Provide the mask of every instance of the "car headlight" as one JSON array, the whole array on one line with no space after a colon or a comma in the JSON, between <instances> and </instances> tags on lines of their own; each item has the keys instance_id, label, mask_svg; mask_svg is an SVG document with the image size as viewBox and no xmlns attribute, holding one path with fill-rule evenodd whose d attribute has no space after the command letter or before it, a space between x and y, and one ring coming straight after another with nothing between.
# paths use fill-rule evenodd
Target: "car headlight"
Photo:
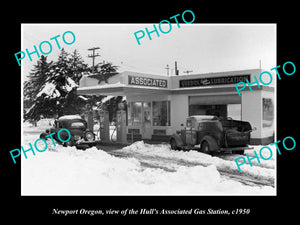
<instances>
[{"instance_id":1,"label":"car headlight","mask_svg":"<svg viewBox=\"0 0 300 225\"><path fill-rule=\"evenodd\" d=\"M81 136L79 135L74 135L74 137L75 141L76 141L80 140Z\"/></svg>"},{"instance_id":2,"label":"car headlight","mask_svg":"<svg viewBox=\"0 0 300 225\"><path fill-rule=\"evenodd\" d=\"M94 134L90 131L86 131L84 135L84 139L87 141L93 141L95 139Z\"/></svg>"}]
</instances>

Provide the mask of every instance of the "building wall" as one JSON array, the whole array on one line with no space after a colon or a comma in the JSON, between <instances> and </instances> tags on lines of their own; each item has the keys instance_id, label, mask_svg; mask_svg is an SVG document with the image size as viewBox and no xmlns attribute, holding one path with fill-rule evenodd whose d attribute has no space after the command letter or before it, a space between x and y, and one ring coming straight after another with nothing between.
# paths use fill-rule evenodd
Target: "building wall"
<instances>
[{"instance_id":1,"label":"building wall","mask_svg":"<svg viewBox=\"0 0 300 225\"><path fill-rule=\"evenodd\" d=\"M128 102L149 102L171 100L171 110L170 114L171 120L171 125L166 127L160 127L167 131L167 135L174 133L182 128L181 123L185 126L186 118L189 114L189 96L201 96L201 98L190 98L194 101L202 105L217 104L241 104L241 119L250 122L257 130L251 133L252 144L260 144L271 143L270 141L276 128L275 121L269 126L263 127L263 98L272 98L274 105L276 100L274 90L275 89L261 85L260 89L253 83L255 75L259 81L259 76L262 71L261 69L253 69L249 70L229 71L223 72L189 75L171 76L171 77L126 71L116 75L108 79L109 85L120 84L119 86L112 90L106 91L108 85L103 82L99 85L97 79L91 77L85 76L80 80L80 88L90 88L90 94L106 95L112 92L126 96ZM238 75L250 75L250 80L253 91L250 91L248 87L241 91L241 97L238 96L234 84L222 84L195 86L180 88L179 81L183 80L203 78L224 77L236 76ZM143 78L161 79L167 82L167 86L161 87L156 87L153 85L129 84L128 76L133 76L143 79ZM152 131L158 128L151 125ZM276 84L274 81L271 85ZM274 114L276 109L274 106Z\"/></svg>"},{"instance_id":2,"label":"building wall","mask_svg":"<svg viewBox=\"0 0 300 225\"><path fill-rule=\"evenodd\" d=\"M272 136L275 135L276 125L276 116L275 118L276 112L276 100L275 93L270 91L262 91L262 98L270 98L272 99L273 107L273 122L271 126L265 127L262 128L262 132L261 134L265 139L269 139L273 142L271 139ZM264 122L263 120L262 122Z\"/></svg>"},{"instance_id":3,"label":"building wall","mask_svg":"<svg viewBox=\"0 0 300 225\"><path fill-rule=\"evenodd\" d=\"M274 104L275 100L275 95L272 89L267 88L269 87L264 87L260 89L256 88L252 92L248 90L249 91L243 91L241 96L242 100L242 120L248 121L251 123L252 127L256 127L257 130L251 133L251 144L268 144L273 142L273 137L275 129L275 114L274 119L272 125L273 126L263 127L263 98L271 98ZM274 111L275 113L275 106Z\"/></svg>"},{"instance_id":4,"label":"building wall","mask_svg":"<svg viewBox=\"0 0 300 225\"><path fill-rule=\"evenodd\" d=\"M252 132L251 133L251 139L256 139L261 137L262 129L262 106L261 91L251 91L253 92L248 91L244 91L241 96L242 100L242 120L245 121L249 121L251 124L251 126L256 128L256 130Z\"/></svg>"},{"instance_id":5,"label":"building wall","mask_svg":"<svg viewBox=\"0 0 300 225\"><path fill-rule=\"evenodd\" d=\"M168 95L154 94L150 94L152 95L148 94L140 95L141 94L137 95L131 94L127 96L127 102L134 102L141 101L145 102L154 101L161 101L170 100L170 97Z\"/></svg>"},{"instance_id":6,"label":"building wall","mask_svg":"<svg viewBox=\"0 0 300 225\"><path fill-rule=\"evenodd\" d=\"M182 124L185 126L187 115L188 117L189 104L188 95L172 95L171 98L171 123L172 129L174 133L178 130L182 129L181 123Z\"/></svg>"}]
</instances>

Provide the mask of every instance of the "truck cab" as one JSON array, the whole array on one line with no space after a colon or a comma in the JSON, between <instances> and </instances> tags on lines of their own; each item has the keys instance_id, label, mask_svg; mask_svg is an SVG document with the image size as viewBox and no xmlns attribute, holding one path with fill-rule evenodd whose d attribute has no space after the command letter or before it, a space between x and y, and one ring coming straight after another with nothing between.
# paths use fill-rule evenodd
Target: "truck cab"
<instances>
[{"instance_id":1,"label":"truck cab","mask_svg":"<svg viewBox=\"0 0 300 225\"><path fill-rule=\"evenodd\" d=\"M178 131L170 137L170 142L171 148L175 150L180 149L197 149L197 145L199 150L206 153L221 152L234 152L239 154L243 154L245 149L249 149L248 145L250 142L250 132L253 130L249 122L244 121L234 120L230 117L225 118L209 115L195 115L187 117L186 121L186 125L182 130Z\"/></svg>"}]
</instances>

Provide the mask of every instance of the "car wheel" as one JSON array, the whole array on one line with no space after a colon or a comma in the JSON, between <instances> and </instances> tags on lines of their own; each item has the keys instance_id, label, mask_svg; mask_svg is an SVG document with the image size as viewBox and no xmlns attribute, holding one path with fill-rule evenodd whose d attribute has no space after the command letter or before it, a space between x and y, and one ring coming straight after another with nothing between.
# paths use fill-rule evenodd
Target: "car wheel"
<instances>
[{"instance_id":1,"label":"car wheel","mask_svg":"<svg viewBox=\"0 0 300 225\"><path fill-rule=\"evenodd\" d=\"M203 141L201 145L201 152L208 154L210 154L211 150L208 142L207 141Z\"/></svg>"},{"instance_id":2,"label":"car wheel","mask_svg":"<svg viewBox=\"0 0 300 225\"><path fill-rule=\"evenodd\" d=\"M46 138L47 134L45 133L41 133L40 136L41 139L47 140L47 136Z\"/></svg>"},{"instance_id":3,"label":"car wheel","mask_svg":"<svg viewBox=\"0 0 300 225\"><path fill-rule=\"evenodd\" d=\"M177 145L176 141L173 137L170 141L171 149L174 150L178 150L179 149Z\"/></svg>"},{"instance_id":4,"label":"car wheel","mask_svg":"<svg viewBox=\"0 0 300 225\"><path fill-rule=\"evenodd\" d=\"M71 140L67 142L64 142L63 145L64 147L68 147L69 145L69 147L73 146L73 142Z\"/></svg>"},{"instance_id":5,"label":"car wheel","mask_svg":"<svg viewBox=\"0 0 300 225\"><path fill-rule=\"evenodd\" d=\"M244 150L241 150L233 152L236 154L240 154L243 155L244 154Z\"/></svg>"},{"instance_id":6,"label":"car wheel","mask_svg":"<svg viewBox=\"0 0 300 225\"><path fill-rule=\"evenodd\" d=\"M84 151L90 147L87 145L79 145L81 146L77 145L75 146L77 150L81 150Z\"/></svg>"},{"instance_id":7,"label":"car wheel","mask_svg":"<svg viewBox=\"0 0 300 225\"><path fill-rule=\"evenodd\" d=\"M86 131L85 131L84 135L84 139L87 141L94 141L95 139L95 135L93 134L94 133L88 130Z\"/></svg>"}]
</instances>

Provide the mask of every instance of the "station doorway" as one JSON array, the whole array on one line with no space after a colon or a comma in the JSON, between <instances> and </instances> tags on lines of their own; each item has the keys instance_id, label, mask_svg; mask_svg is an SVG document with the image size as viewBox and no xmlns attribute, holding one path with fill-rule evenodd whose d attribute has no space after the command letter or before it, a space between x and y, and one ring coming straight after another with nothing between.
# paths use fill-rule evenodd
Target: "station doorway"
<instances>
[{"instance_id":1,"label":"station doorway","mask_svg":"<svg viewBox=\"0 0 300 225\"><path fill-rule=\"evenodd\" d=\"M241 120L241 99L236 95L225 95L221 96L217 95L219 96L190 96L189 99L189 116L194 115L212 115L220 117L231 117L232 119Z\"/></svg>"},{"instance_id":2,"label":"station doorway","mask_svg":"<svg viewBox=\"0 0 300 225\"><path fill-rule=\"evenodd\" d=\"M168 128L170 127L171 102L168 100L164 100L162 101L140 101L128 102L127 106L128 126L128 133L134 133L137 137L139 134L141 139L152 140L154 136L165 136Z\"/></svg>"},{"instance_id":3,"label":"station doorway","mask_svg":"<svg viewBox=\"0 0 300 225\"><path fill-rule=\"evenodd\" d=\"M127 107L128 113L128 123L129 129L132 133L141 134L142 138L145 139L151 139L152 131L151 127L152 119L152 103L150 102L129 102Z\"/></svg>"}]
</instances>

